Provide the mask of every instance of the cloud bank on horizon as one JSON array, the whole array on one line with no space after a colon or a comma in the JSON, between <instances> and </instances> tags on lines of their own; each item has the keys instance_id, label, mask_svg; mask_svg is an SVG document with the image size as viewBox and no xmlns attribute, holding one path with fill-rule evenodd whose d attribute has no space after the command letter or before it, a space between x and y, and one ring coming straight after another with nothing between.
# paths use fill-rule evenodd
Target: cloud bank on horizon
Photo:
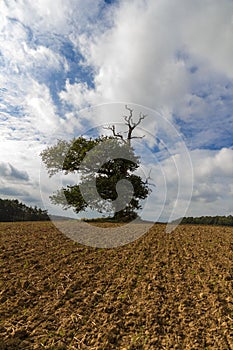
<instances>
[{"instance_id":1,"label":"cloud bank on horizon","mask_svg":"<svg viewBox=\"0 0 233 350\"><path fill-rule=\"evenodd\" d=\"M85 133L90 128L107 123L120 122L124 111L122 107L126 103L138 109L146 109L148 116L143 127L157 137L156 111L173 125L184 139L193 163L194 177L193 196L188 214L193 216L202 215L231 214L233 210L233 70L233 2L229 0L199 0L194 2L190 0L132 0L128 1L80 0L41 0L34 2L27 0L18 2L3 0L0 4L0 125L1 130L0 187L0 197L18 197L29 203L40 203L38 186L39 182L40 152L44 147L59 138L68 138ZM172 204L175 197L174 178L174 157L182 170L182 157L174 151L172 156L160 161L166 178ZM97 105L108 106L98 114L82 112L86 109ZM160 179L155 180L159 186Z\"/></svg>"}]
</instances>

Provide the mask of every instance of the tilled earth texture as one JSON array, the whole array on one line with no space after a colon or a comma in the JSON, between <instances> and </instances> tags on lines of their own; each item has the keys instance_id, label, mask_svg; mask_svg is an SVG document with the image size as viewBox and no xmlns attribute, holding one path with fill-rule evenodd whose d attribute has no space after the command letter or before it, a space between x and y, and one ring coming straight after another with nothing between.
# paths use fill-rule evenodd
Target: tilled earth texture
<instances>
[{"instance_id":1,"label":"tilled earth texture","mask_svg":"<svg viewBox=\"0 0 233 350\"><path fill-rule=\"evenodd\" d=\"M118 349L198 349L233 349L233 227L180 226L171 234L165 233L165 225L154 225L145 235L134 242L118 248L106 249L86 247L69 239L61 233L49 222L0 223L1 289L0 299L1 311L0 336L0 349L57 349L92 349L105 350Z\"/></svg>"}]
</instances>

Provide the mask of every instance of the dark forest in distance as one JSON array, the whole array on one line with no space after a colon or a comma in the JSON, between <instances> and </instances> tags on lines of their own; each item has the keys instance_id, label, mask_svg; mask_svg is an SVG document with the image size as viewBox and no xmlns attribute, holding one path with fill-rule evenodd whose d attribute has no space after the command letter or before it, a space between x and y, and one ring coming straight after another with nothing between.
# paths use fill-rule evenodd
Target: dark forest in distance
<instances>
[{"instance_id":1,"label":"dark forest in distance","mask_svg":"<svg viewBox=\"0 0 233 350\"><path fill-rule=\"evenodd\" d=\"M28 206L22 203L17 199L0 199L0 222L26 221L45 221L50 220L50 218L47 210L42 210L41 208ZM227 216L213 216L191 217L185 217L181 220L180 224L218 225L233 226L233 215ZM58 220L64 218L57 216L52 216L53 219ZM111 220L106 219L107 222Z\"/></svg>"}]
</instances>

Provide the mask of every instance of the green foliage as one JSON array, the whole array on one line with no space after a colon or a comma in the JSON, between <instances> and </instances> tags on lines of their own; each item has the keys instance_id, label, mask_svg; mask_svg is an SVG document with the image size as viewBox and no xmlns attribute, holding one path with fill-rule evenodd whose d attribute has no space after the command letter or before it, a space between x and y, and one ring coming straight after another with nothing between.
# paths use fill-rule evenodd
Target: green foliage
<instances>
[{"instance_id":1,"label":"green foliage","mask_svg":"<svg viewBox=\"0 0 233 350\"><path fill-rule=\"evenodd\" d=\"M60 171L64 171L66 174L72 172L79 171L80 164L81 164L85 157L88 152L99 143L107 138L88 139L88 140L83 137L79 137L78 139L74 139L70 141L58 140L57 144L48 148L41 152L41 157L43 161L50 176L52 176Z\"/></svg>"},{"instance_id":2,"label":"green foliage","mask_svg":"<svg viewBox=\"0 0 233 350\"><path fill-rule=\"evenodd\" d=\"M141 208L140 201L146 198L150 191L147 182L142 180L140 176L133 174L139 166L139 157L136 156L132 147L129 142L121 140L115 137L102 136L95 139L80 137L69 142L60 140L55 145L44 150L41 154L42 159L50 176L52 176L61 170L66 174L75 172L80 174L80 181L77 185L64 187L50 197L53 203L61 205L64 209L73 208L75 212L85 211L88 206L102 212L115 212L114 218L126 220L131 220L137 216L135 211ZM132 184L134 192L131 200L124 209L118 210L117 207L113 207L112 202L116 200L118 195L116 189L117 183L121 180L126 180ZM87 204L83 197L81 189L85 189L87 196L94 199ZM111 159L111 154L120 154L122 158L117 158ZM97 190L100 197L98 198L92 194ZM103 143L104 147L95 147ZM90 185L94 181L96 188ZM109 144L105 141L111 141ZM107 160L103 163L103 159ZM125 200L127 204L127 198Z\"/></svg>"},{"instance_id":3,"label":"green foliage","mask_svg":"<svg viewBox=\"0 0 233 350\"><path fill-rule=\"evenodd\" d=\"M15 199L15 200L4 199L0 199L0 221L8 222L15 221L38 221L49 220L49 218L46 210L43 210L39 208L35 207L29 207Z\"/></svg>"},{"instance_id":4,"label":"green foliage","mask_svg":"<svg viewBox=\"0 0 233 350\"><path fill-rule=\"evenodd\" d=\"M227 216L210 216L192 217L184 217L181 222L181 224L195 224L212 225L216 225L233 226L233 216L231 215Z\"/></svg>"}]
</instances>

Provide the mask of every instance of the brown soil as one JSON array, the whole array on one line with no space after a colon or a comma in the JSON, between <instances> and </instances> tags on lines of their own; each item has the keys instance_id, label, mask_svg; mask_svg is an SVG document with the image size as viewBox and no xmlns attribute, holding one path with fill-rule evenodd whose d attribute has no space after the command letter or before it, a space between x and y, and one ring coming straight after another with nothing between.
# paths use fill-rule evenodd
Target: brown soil
<instances>
[{"instance_id":1,"label":"brown soil","mask_svg":"<svg viewBox=\"0 0 233 350\"><path fill-rule=\"evenodd\" d=\"M49 222L27 223L0 223L1 284L0 305L1 305L0 350L23 349L96 349L101 350L122 349L188 349L233 349L233 227L190 226L180 226L171 234L165 234L163 225L155 225L146 235L129 245L112 249L102 249L85 247L66 238Z\"/></svg>"}]
</instances>

